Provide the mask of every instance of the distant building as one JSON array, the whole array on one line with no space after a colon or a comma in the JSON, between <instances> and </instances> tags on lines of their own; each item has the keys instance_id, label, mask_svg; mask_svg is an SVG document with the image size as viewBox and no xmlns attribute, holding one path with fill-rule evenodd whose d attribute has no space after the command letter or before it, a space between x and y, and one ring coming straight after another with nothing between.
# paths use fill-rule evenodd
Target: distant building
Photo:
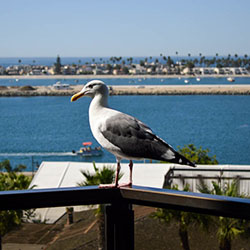
<instances>
[{"instance_id":1,"label":"distant building","mask_svg":"<svg viewBox=\"0 0 250 250\"><path fill-rule=\"evenodd\" d=\"M224 69L220 68L214 68L214 72L217 74L225 74L225 73Z\"/></svg>"},{"instance_id":2,"label":"distant building","mask_svg":"<svg viewBox=\"0 0 250 250\"><path fill-rule=\"evenodd\" d=\"M147 71L145 67L140 65L141 64L136 64L135 67L132 67L128 70L130 74L135 75L139 75L148 73L147 72Z\"/></svg>"},{"instance_id":3,"label":"distant building","mask_svg":"<svg viewBox=\"0 0 250 250\"><path fill-rule=\"evenodd\" d=\"M182 74L188 75L187 74L189 75L193 73L193 70L191 69L192 68L186 67L182 70Z\"/></svg>"},{"instance_id":4,"label":"distant building","mask_svg":"<svg viewBox=\"0 0 250 250\"><path fill-rule=\"evenodd\" d=\"M42 74L42 70L40 69L32 69L32 72L31 70L30 75L41 75Z\"/></svg>"},{"instance_id":5,"label":"distant building","mask_svg":"<svg viewBox=\"0 0 250 250\"><path fill-rule=\"evenodd\" d=\"M93 70L91 66L89 66L83 65L82 67L78 68L76 73L79 74L93 74Z\"/></svg>"},{"instance_id":6,"label":"distant building","mask_svg":"<svg viewBox=\"0 0 250 250\"><path fill-rule=\"evenodd\" d=\"M18 66L10 66L6 68L6 74L9 75L19 75L19 70Z\"/></svg>"},{"instance_id":7,"label":"distant building","mask_svg":"<svg viewBox=\"0 0 250 250\"><path fill-rule=\"evenodd\" d=\"M97 66L97 64L94 69L92 71L94 75L99 75L108 74L109 73L109 69L108 71L104 66L99 65L101 66Z\"/></svg>"},{"instance_id":8,"label":"distant building","mask_svg":"<svg viewBox=\"0 0 250 250\"><path fill-rule=\"evenodd\" d=\"M72 66L67 65L63 67L62 70L62 74L65 75L75 75L76 73L76 68Z\"/></svg>"}]
</instances>

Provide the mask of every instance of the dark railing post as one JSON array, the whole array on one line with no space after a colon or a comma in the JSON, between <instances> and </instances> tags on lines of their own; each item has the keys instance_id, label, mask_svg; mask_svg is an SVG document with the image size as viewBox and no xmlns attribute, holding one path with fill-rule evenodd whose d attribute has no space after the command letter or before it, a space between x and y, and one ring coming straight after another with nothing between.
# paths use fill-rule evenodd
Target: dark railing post
<instances>
[{"instance_id":1,"label":"dark railing post","mask_svg":"<svg viewBox=\"0 0 250 250\"><path fill-rule=\"evenodd\" d=\"M105 250L134 250L134 212L132 209L132 205L125 202L118 202L120 203L115 203L106 206L105 213Z\"/></svg>"}]
</instances>

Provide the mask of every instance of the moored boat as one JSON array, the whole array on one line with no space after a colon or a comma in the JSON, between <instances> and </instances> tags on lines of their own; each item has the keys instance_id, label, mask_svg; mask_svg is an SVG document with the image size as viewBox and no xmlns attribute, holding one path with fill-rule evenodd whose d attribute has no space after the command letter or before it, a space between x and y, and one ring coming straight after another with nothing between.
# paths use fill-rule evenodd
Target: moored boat
<instances>
[{"instance_id":1,"label":"moored boat","mask_svg":"<svg viewBox=\"0 0 250 250\"><path fill-rule=\"evenodd\" d=\"M95 156L101 156L103 153L102 148L100 146L92 148L92 142L84 142L81 144L84 146L80 148L79 151L72 150L72 153L78 156L88 157Z\"/></svg>"},{"instance_id":2,"label":"moored boat","mask_svg":"<svg viewBox=\"0 0 250 250\"><path fill-rule=\"evenodd\" d=\"M227 80L228 81L230 82L234 82L236 80L232 77L228 77Z\"/></svg>"},{"instance_id":3,"label":"moored boat","mask_svg":"<svg viewBox=\"0 0 250 250\"><path fill-rule=\"evenodd\" d=\"M69 89L70 85L65 83L62 83L60 81L56 82L56 83L52 85L54 89L60 90L65 89Z\"/></svg>"}]
</instances>

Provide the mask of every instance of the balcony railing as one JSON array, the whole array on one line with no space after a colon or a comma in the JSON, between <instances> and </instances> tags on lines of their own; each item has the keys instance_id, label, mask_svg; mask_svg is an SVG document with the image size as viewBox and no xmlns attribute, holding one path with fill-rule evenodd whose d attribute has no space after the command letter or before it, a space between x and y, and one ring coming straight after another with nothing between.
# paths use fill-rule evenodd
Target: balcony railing
<instances>
[{"instance_id":1,"label":"balcony railing","mask_svg":"<svg viewBox=\"0 0 250 250\"><path fill-rule=\"evenodd\" d=\"M101 189L96 186L90 186L88 187L56 188L48 189L40 189L13 191L4 191L0 192L0 210L23 209L64 206L84 205L97 204L107 204L105 213L106 231L106 249L113 250L134 249L134 214L132 208L133 204L162 208L166 208L213 215L246 219L250 219L250 199L220 196L205 194L153 188L136 186L131 188L107 189Z\"/></svg>"}]
</instances>

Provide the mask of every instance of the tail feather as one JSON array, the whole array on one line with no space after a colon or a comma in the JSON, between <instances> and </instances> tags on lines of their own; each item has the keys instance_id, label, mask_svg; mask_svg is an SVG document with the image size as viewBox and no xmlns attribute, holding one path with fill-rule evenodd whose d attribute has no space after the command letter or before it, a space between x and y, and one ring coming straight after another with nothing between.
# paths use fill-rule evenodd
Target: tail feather
<instances>
[{"instance_id":1,"label":"tail feather","mask_svg":"<svg viewBox=\"0 0 250 250\"><path fill-rule=\"evenodd\" d=\"M158 151L161 152L160 159L161 157L161 160L173 163L195 167L196 167L195 163L192 162L182 155L173 149L173 147L160 138L156 136L157 139L159 144L156 145L159 146L163 146L160 148L162 149Z\"/></svg>"},{"instance_id":2,"label":"tail feather","mask_svg":"<svg viewBox=\"0 0 250 250\"><path fill-rule=\"evenodd\" d=\"M196 167L195 163L192 162L182 155L174 150L171 146L165 143L165 149L164 154L161 155L161 160L173 163L195 167Z\"/></svg>"}]
</instances>

